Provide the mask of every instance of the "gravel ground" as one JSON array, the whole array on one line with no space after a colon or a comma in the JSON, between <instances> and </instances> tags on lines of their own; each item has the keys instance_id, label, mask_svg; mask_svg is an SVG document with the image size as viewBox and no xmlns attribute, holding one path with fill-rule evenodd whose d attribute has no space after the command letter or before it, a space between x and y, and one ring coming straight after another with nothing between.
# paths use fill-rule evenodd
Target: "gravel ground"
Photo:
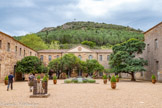
<instances>
[{"instance_id":1,"label":"gravel ground","mask_svg":"<svg viewBox=\"0 0 162 108\"><path fill-rule=\"evenodd\" d=\"M162 108L162 83L159 83L153 84L150 82L137 82L121 81L117 84L117 88L116 90L112 90L110 86L110 82L107 83L109 84L103 84L103 80L99 80L95 81L99 84L63 84L63 80L58 80L58 84L57 85L53 85L53 83L51 79L49 82L49 90L50 96L47 98L29 98L29 97L32 93L29 92L29 88L27 84L27 82L15 82L14 85L14 89L8 91L6 90L6 86L2 83L0 83L0 108L55 108L106 108Z\"/></svg>"}]
</instances>

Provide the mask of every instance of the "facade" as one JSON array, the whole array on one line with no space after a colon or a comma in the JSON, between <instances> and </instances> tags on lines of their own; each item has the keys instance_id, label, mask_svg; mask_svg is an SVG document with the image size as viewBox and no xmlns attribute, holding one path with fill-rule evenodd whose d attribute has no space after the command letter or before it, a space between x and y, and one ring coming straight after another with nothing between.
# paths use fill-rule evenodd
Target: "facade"
<instances>
[{"instance_id":1,"label":"facade","mask_svg":"<svg viewBox=\"0 0 162 108\"><path fill-rule=\"evenodd\" d=\"M71 53L73 54L82 60L85 61L88 59L95 59L106 68L109 68L108 61L109 61L109 57L112 52L112 50L107 50L109 49L103 50L89 49L80 45L76 47L71 49L55 50L42 50L38 51L38 55L39 57L43 62L46 66L47 66L50 61L59 57L61 57L65 54Z\"/></svg>"},{"instance_id":2,"label":"facade","mask_svg":"<svg viewBox=\"0 0 162 108\"><path fill-rule=\"evenodd\" d=\"M153 73L155 75L158 81L162 82L162 56L161 58L162 54L162 47L161 49L162 45L162 22L161 22L144 33L144 37L146 45L146 47L143 53L143 58L148 61L148 66L146 66L147 71L145 72L144 73L144 79L146 80L150 80Z\"/></svg>"},{"instance_id":3,"label":"facade","mask_svg":"<svg viewBox=\"0 0 162 108\"><path fill-rule=\"evenodd\" d=\"M0 82L2 82L4 80L5 76L9 74L11 72L13 72L15 75L15 71L14 69L16 68L14 68L16 64L16 62L20 60L26 56L37 56L37 52L32 49L28 47L16 40L12 37L2 32L0 32Z\"/></svg>"}]
</instances>

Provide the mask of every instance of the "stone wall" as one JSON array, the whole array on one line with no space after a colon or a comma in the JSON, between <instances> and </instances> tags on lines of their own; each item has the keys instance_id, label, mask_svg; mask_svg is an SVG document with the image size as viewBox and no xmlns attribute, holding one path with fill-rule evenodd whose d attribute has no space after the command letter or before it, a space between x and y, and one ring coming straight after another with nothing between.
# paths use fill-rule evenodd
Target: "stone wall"
<instances>
[{"instance_id":1,"label":"stone wall","mask_svg":"<svg viewBox=\"0 0 162 108\"><path fill-rule=\"evenodd\" d=\"M31 49L17 41L10 36L2 32L0 32L0 82L2 82L4 80L5 76L9 74L10 72L14 73L14 67L16 64L16 62L20 60L26 56L37 56L37 52Z\"/></svg>"}]
</instances>

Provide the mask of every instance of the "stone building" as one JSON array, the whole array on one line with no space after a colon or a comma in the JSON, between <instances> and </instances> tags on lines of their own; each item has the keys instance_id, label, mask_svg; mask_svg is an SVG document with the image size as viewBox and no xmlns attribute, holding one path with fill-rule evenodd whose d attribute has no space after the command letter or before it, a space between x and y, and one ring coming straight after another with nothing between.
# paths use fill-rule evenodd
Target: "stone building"
<instances>
[{"instance_id":1,"label":"stone building","mask_svg":"<svg viewBox=\"0 0 162 108\"><path fill-rule=\"evenodd\" d=\"M37 52L32 49L28 47L16 40L12 37L0 31L0 81L1 83L4 79L6 75L7 75L11 72L13 72L15 76L15 68L16 62L20 60L26 56L37 56Z\"/></svg>"},{"instance_id":2,"label":"stone building","mask_svg":"<svg viewBox=\"0 0 162 108\"><path fill-rule=\"evenodd\" d=\"M112 50L104 49L98 49L100 50L94 49L90 49L85 47L81 45L78 45L78 46L71 49L54 50L53 49L49 50L42 50L38 51L38 55L39 57L43 62L43 63L47 66L50 61L57 58L62 57L64 54L71 53L73 54L82 60L85 61L88 59L96 59L100 64L104 66L104 68L107 68L105 69L109 68L108 61L109 61L109 57L112 52Z\"/></svg>"},{"instance_id":3,"label":"stone building","mask_svg":"<svg viewBox=\"0 0 162 108\"><path fill-rule=\"evenodd\" d=\"M144 33L144 37L146 45L146 47L143 53L143 58L147 60L148 62L148 66L146 66L147 71L145 72L144 73L144 79L146 80L150 80L153 73L156 76L158 81L162 82L162 56L161 58L162 54L162 47L161 49L162 45L162 22L160 22L160 23L151 28L145 32Z\"/></svg>"}]
</instances>

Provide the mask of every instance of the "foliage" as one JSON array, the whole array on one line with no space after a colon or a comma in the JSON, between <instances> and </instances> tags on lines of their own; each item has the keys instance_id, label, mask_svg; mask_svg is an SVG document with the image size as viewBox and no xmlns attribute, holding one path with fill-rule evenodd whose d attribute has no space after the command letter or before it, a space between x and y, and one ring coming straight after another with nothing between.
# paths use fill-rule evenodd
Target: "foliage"
<instances>
[{"instance_id":1,"label":"foliage","mask_svg":"<svg viewBox=\"0 0 162 108\"><path fill-rule=\"evenodd\" d=\"M111 82L116 82L116 79L114 75L111 77Z\"/></svg>"},{"instance_id":2,"label":"foliage","mask_svg":"<svg viewBox=\"0 0 162 108\"><path fill-rule=\"evenodd\" d=\"M119 77L118 75L115 76L117 80Z\"/></svg>"},{"instance_id":3,"label":"foliage","mask_svg":"<svg viewBox=\"0 0 162 108\"><path fill-rule=\"evenodd\" d=\"M42 80L42 82L48 81L46 80L48 79L47 76L44 76Z\"/></svg>"},{"instance_id":4,"label":"foliage","mask_svg":"<svg viewBox=\"0 0 162 108\"><path fill-rule=\"evenodd\" d=\"M94 79L88 79L88 82L91 83L96 83L96 80Z\"/></svg>"},{"instance_id":5,"label":"foliage","mask_svg":"<svg viewBox=\"0 0 162 108\"><path fill-rule=\"evenodd\" d=\"M76 78L75 78L71 80L73 81L71 82L78 83L78 79Z\"/></svg>"},{"instance_id":6,"label":"foliage","mask_svg":"<svg viewBox=\"0 0 162 108\"><path fill-rule=\"evenodd\" d=\"M49 49L56 49L56 50L60 49L59 41L52 41L50 45L49 44Z\"/></svg>"},{"instance_id":7,"label":"foliage","mask_svg":"<svg viewBox=\"0 0 162 108\"><path fill-rule=\"evenodd\" d=\"M142 58L136 57L135 56L143 52L141 51L144 50L145 46L145 43L142 41L135 39L129 39L129 40L123 43L113 46L113 52L110 56L110 62L109 62L111 69L110 71L112 72L119 73L121 72L130 74L131 76L132 74L132 80L135 81L134 74L136 72L138 72L145 71L145 70L144 66L147 65L147 61Z\"/></svg>"},{"instance_id":8,"label":"foliage","mask_svg":"<svg viewBox=\"0 0 162 108\"><path fill-rule=\"evenodd\" d=\"M64 83L72 83L72 79L66 79L65 78Z\"/></svg>"},{"instance_id":9,"label":"foliage","mask_svg":"<svg viewBox=\"0 0 162 108\"><path fill-rule=\"evenodd\" d=\"M156 79L155 75L152 75L152 79L155 80Z\"/></svg>"},{"instance_id":10,"label":"foliage","mask_svg":"<svg viewBox=\"0 0 162 108\"><path fill-rule=\"evenodd\" d=\"M41 78L39 74L37 77L37 79L40 79Z\"/></svg>"},{"instance_id":11,"label":"foliage","mask_svg":"<svg viewBox=\"0 0 162 108\"><path fill-rule=\"evenodd\" d=\"M83 83L87 83L89 81L87 79L83 78Z\"/></svg>"},{"instance_id":12,"label":"foliage","mask_svg":"<svg viewBox=\"0 0 162 108\"><path fill-rule=\"evenodd\" d=\"M7 77L6 75L5 80L8 80L8 76Z\"/></svg>"},{"instance_id":13,"label":"foliage","mask_svg":"<svg viewBox=\"0 0 162 108\"><path fill-rule=\"evenodd\" d=\"M19 40L19 41L26 45L27 46L37 51L43 49L47 49L48 47L40 37L39 37L35 34L28 34L24 36Z\"/></svg>"},{"instance_id":14,"label":"foliage","mask_svg":"<svg viewBox=\"0 0 162 108\"><path fill-rule=\"evenodd\" d=\"M51 70L51 69L55 72L57 72L61 70L62 70L62 63L61 58L59 58L52 60L48 65L49 69Z\"/></svg>"},{"instance_id":15,"label":"foliage","mask_svg":"<svg viewBox=\"0 0 162 108\"><path fill-rule=\"evenodd\" d=\"M141 40L143 40L144 37L141 30L136 30L127 26L128 27L117 25L101 23L89 22L85 22L81 21L83 22L69 22L63 25L56 27L45 28L36 34L37 35L47 44L51 44L52 41L58 41L61 49L68 49L72 47L74 43L75 44L79 44L82 42L86 41L90 41L96 43L96 46L98 46L102 48L111 48L112 46L113 45L117 45L115 44L121 43L131 38L135 38ZM24 37L22 36L23 37L17 36L19 37L14 37L15 39L20 40ZM31 45L31 48L35 47L33 46ZM38 48L37 46L36 48Z\"/></svg>"},{"instance_id":16,"label":"foliage","mask_svg":"<svg viewBox=\"0 0 162 108\"><path fill-rule=\"evenodd\" d=\"M53 80L57 80L57 76L55 74L53 77Z\"/></svg>"},{"instance_id":17,"label":"foliage","mask_svg":"<svg viewBox=\"0 0 162 108\"><path fill-rule=\"evenodd\" d=\"M86 45L90 47L90 48L94 48L96 45L97 44L91 41L84 41L80 43L83 45Z\"/></svg>"},{"instance_id":18,"label":"foliage","mask_svg":"<svg viewBox=\"0 0 162 108\"><path fill-rule=\"evenodd\" d=\"M28 56L26 57L25 57L20 61L17 62L16 67L16 72L25 73L41 73L45 72L46 68L42 63L38 57L34 56Z\"/></svg>"},{"instance_id":19,"label":"foliage","mask_svg":"<svg viewBox=\"0 0 162 108\"><path fill-rule=\"evenodd\" d=\"M107 79L107 75L103 75L103 79Z\"/></svg>"}]
</instances>

